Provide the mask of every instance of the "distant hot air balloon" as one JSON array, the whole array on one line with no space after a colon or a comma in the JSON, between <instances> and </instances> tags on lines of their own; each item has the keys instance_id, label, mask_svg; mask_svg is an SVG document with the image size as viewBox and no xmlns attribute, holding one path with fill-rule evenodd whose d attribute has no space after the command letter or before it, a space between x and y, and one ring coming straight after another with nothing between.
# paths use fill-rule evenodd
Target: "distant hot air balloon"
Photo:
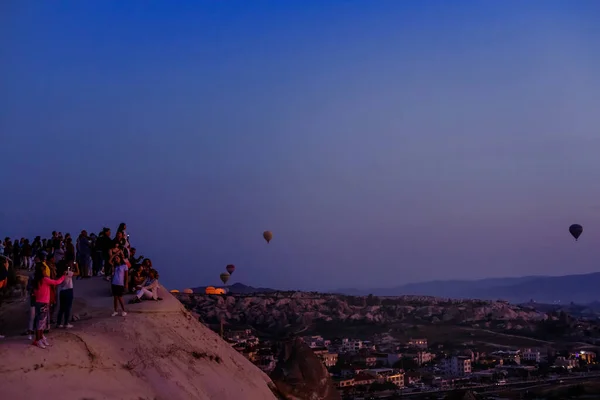
<instances>
[{"instance_id":1,"label":"distant hot air balloon","mask_svg":"<svg viewBox=\"0 0 600 400\"><path fill-rule=\"evenodd\" d=\"M171 290L170 293L175 293L173 294L178 293L179 293L179 290L173 289L175 290Z\"/></svg>"},{"instance_id":2,"label":"distant hot air balloon","mask_svg":"<svg viewBox=\"0 0 600 400\"><path fill-rule=\"evenodd\" d=\"M232 274L235 270L235 266L231 264L230 264L226 266L226 269L229 274Z\"/></svg>"},{"instance_id":3,"label":"distant hot air balloon","mask_svg":"<svg viewBox=\"0 0 600 400\"><path fill-rule=\"evenodd\" d=\"M220 278L224 284L226 284L230 277L230 274L226 272L220 274Z\"/></svg>"},{"instance_id":4,"label":"distant hot air balloon","mask_svg":"<svg viewBox=\"0 0 600 400\"><path fill-rule=\"evenodd\" d=\"M263 234L264 239L269 243L272 240L273 236L272 232L270 231L265 231Z\"/></svg>"},{"instance_id":5,"label":"distant hot air balloon","mask_svg":"<svg viewBox=\"0 0 600 400\"><path fill-rule=\"evenodd\" d=\"M189 289L184 289L183 292L185 294L193 294L193 290L188 288Z\"/></svg>"},{"instance_id":6,"label":"distant hot air balloon","mask_svg":"<svg viewBox=\"0 0 600 400\"><path fill-rule=\"evenodd\" d=\"M207 287L204 292L208 295L222 295L226 293L224 289L220 288L211 287Z\"/></svg>"},{"instance_id":7,"label":"distant hot air balloon","mask_svg":"<svg viewBox=\"0 0 600 400\"><path fill-rule=\"evenodd\" d=\"M570 234L575 238L576 242L582 233L583 231L583 230L582 226L578 224L574 224L569 227L569 230Z\"/></svg>"}]
</instances>

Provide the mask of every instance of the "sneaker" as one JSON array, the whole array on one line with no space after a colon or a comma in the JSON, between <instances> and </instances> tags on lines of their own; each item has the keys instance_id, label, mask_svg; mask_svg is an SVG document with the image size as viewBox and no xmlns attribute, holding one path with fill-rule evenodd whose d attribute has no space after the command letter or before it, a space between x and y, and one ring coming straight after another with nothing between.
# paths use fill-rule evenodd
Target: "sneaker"
<instances>
[{"instance_id":1,"label":"sneaker","mask_svg":"<svg viewBox=\"0 0 600 400\"><path fill-rule=\"evenodd\" d=\"M0 335L0 339L4 339L6 337L4 335Z\"/></svg>"},{"instance_id":2,"label":"sneaker","mask_svg":"<svg viewBox=\"0 0 600 400\"><path fill-rule=\"evenodd\" d=\"M113 317L117 316L118 314L118 312L114 312L110 315Z\"/></svg>"},{"instance_id":3,"label":"sneaker","mask_svg":"<svg viewBox=\"0 0 600 400\"><path fill-rule=\"evenodd\" d=\"M72 324L69 324L65 325L65 327L66 329L70 329L74 327L73 326Z\"/></svg>"},{"instance_id":4,"label":"sneaker","mask_svg":"<svg viewBox=\"0 0 600 400\"><path fill-rule=\"evenodd\" d=\"M52 346L51 345L48 340L44 335L41 340L41 343L46 346L48 347Z\"/></svg>"},{"instance_id":5,"label":"sneaker","mask_svg":"<svg viewBox=\"0 0 600 400\"><path fill-rule=\"evenodd\" d=\"M46 346L40 341L35 341L31 344L38 347L42 349L46 349Z\"/></svg>"},{"instance_id":6,"label":"sneaker","mask_svg":"<svg viewBox=\"0 0 600 400\"><path fill-rule=\"evenodd\" d=\"M33 339L33 335L29 335L27 336L28 340L32 341Z\"/></svg>"},{"instance_id":7,"label":"sneaker","mask_svg":"<svg viewBox=\"0 0 600 400\"><path fill-rule=\"evenodd\" d=\"M62 329L64 328L64 325L58 325L57 328Z\"/></svg>"},{"instance_id":8,"label":"sneaker","mask_svg":"<svg viewBox=\"0 0 600 400\"><path fill-rule=\"evenodd\" d=\"M121 314L124 318L127 314L124 310Z\"/></svg>"}]
</instances>

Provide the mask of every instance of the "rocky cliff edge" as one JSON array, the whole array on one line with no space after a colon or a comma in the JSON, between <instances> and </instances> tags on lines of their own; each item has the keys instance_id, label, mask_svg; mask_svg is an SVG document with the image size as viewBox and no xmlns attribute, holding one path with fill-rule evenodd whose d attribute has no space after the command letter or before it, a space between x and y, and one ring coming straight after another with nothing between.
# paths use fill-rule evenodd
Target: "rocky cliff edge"
<instances>
[{"instance_id":1,"label":"rocky cliff edge","mask_svg":"<svg viewBox=\"0 0 600 400\"><path fill-rule=\"evenodd\" d=\"M45 350L33 347L25 337L17 334L27 326L28 301L4 304L0 310L0 330L9 335L0 342L0 392L5 399L70 399L179 400L201 399L240 400L276 400L271 388L273 384L268 377L185 310L182 304L161 287L160 294L165 300L158 302L148 301L128 306L128 316L111 317L112 300L108 283L98 278L75 281L75 298L74 313L81 318L71 330L52 330L48 337L53 346Z\"/></svg>"}]
</instances>

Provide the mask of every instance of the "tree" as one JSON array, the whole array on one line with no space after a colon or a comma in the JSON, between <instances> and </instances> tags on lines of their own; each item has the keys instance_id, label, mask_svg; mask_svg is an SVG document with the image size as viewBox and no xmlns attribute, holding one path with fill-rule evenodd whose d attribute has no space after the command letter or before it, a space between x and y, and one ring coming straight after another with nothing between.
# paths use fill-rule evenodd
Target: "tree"
<instances>
[{"instance_id":1,"label":"tree","mask_svg":"<svg viewBox=\"0 0 600 400\"><path fill-rule=\"evenodd\" d=\"M415 370L419 368L418 364L413 358L404 356L399 360L395 363L393 364L393 368L407 370Z\"/></svg>"}]
</instances>

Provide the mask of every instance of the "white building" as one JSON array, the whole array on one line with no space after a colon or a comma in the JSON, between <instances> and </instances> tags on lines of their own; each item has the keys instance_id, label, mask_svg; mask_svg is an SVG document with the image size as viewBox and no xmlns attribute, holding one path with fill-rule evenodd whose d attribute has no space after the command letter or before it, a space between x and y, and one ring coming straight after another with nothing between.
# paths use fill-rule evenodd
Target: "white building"
<instances>
[{"instance_id":1,"label":"white building","mask_svg":"<svg viewBox=\"0 0 600 400\"><path fill-rule=\"evenodd\" d=\"M558 357L555 361L555 366L560 367L567 368L565 369L570 369L578 366L578 360L574 359L568 359L564 357Z\"/></svg>"},{"instance_id":2,"label":"white building","mask_svg":"<svg viewBox=\"0 0 600 400\"><path fill-rule=\"evenodd\" d=\"M541 353L538 351L530 349L527 349L523 351L521 355L521 359L524 361L533 362L539 363L541 360Z\"/></svg>"},{"instance_id":3,"label":"white building","mask_svg":"<svg viewBox=\"0 0 600 400\"><path fill-rule=\"evenodd\" d=\"M462 377L471 374L471 358L464 356L455 356L443 360L441 366L443 371L446 376L458 377Z\"/></svg>"},{"instance_id":4,"label":"white building","mask_svg":"<svg viewBox=\"0 0 600 400\"><path fill-rule=\"evenodd\" d=\"M411 358L420 366L427 363L431 362L435 357L435 355L426 351L419 351L415 353L410 353L404 354L405 357L409 357Z\"/></svg>"},{"instance_id":5,"label":"white building","mask_svg":"<svg viewBox=\"0 0 600 400\"><path fill-rule=\"evenodd\" d=\"M321 336L305 336L307 337L303 337L303 341L310 347L313 348L324 347L328 347L331 345L331 341L325 339Z\"/></svg>"},{"instance_id":6,"label":"white building","mask_svg":"<svg viewBox=\"0 0 600 400\"><path fill-rule=\"evenodd\" d=\"M357 339L343 339L342 342L342 351L347 352L358 352L359 350L363 348L363 343L361 340Z\"/></svg>"},{"instance_id":7,"label":"white building","mask_svg":"<svg viewBox=\"0 0 600 400\"><path fill-rule=\"evenodd\" d=\"M400 388L404 387L404 370L398 370L387 368L377 368L375 369L370 369L364 372L368 374L373 376L377 378L378 382L382 383L385 382L391 382Z\"/></svg>"},{"instance_id":8,"label":"white building","mask_svg":"<svg viewBox=\"0 0 600 400\"><path fill-rule=\"evenodd\" d=\"M321 359L326 367L331 367L336 365L338 360L338 354L334 352L330 352L327 348L315 348L314 353L316 355Z\"/></svg>"}]
</instances>

